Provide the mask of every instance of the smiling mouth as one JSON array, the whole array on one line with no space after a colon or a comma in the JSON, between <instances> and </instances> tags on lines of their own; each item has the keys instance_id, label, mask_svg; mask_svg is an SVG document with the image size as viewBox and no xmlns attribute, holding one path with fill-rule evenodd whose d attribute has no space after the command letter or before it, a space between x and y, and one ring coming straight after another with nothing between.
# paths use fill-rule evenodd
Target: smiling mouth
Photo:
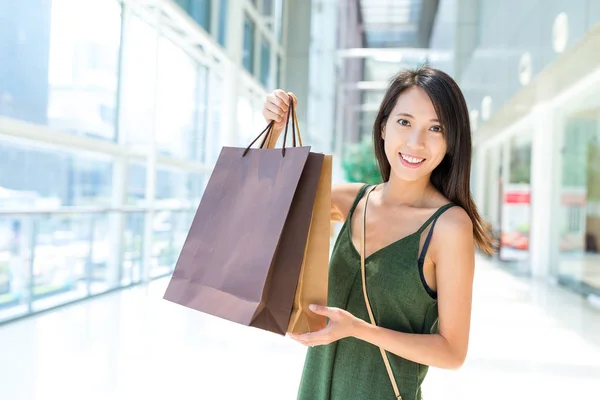
<instances>
[{"instance_id":1,"label":"smiling mouth","mask_svg":"<svg viewBox=\"0 0 600 400\"><path fill-rule=\"evenodd\" d=\"M402 160L406 163L413 166L417 166L423 163L426 159L424 158L420 158L408 155L402 154L404 153L399 153Z\"/></svg>"}]
</instances>

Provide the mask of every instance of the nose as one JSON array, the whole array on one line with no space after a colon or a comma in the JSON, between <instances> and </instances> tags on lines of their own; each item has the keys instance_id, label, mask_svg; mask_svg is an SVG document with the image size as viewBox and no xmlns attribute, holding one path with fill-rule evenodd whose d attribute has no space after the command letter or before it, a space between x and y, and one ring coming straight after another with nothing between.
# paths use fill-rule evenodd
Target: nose
<instances>
[{"instance_id":1,"label":"nose","mask_svg":"<svg viewBox=\"0 0 600 400\"><path fill-rule=\"evenodd\" d=\"M421 150L425 148L424 138L425 136L422 131L422 130L417 127L411 129L406 140L406 146L413 149Z\"/></svg>"}]
</instances>

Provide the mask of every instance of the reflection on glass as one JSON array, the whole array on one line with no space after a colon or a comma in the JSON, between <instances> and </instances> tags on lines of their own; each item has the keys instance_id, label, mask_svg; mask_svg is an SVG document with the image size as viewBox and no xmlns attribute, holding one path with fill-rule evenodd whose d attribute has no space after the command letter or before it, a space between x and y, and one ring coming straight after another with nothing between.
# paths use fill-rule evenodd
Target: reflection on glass
<instances>
[{"instance_id":1,"label":"reflection on glass","mask_svg":"<svg viewBox=\"0 0 600 400\"><path fill-rule=\"evenodd\" d=\"M255 28L255 24L246 13L244 20L243 52L242 55L242 63L245 69L252 74L254 74L254 54Z\"/></svg>"},{"instance_id":2,"label":"reflection on glass","mask_svg":"<svg viewBox=\"0 0 600 400\"><path fill-rule=\"evenodd\" d=\"M120 283L121 263L121 254L119 250L123 241L124 219L122 214L111 212L106 214L91 215L90 221L90 232L91 252L86 273L88 281L90 295L98 294L119 287Z\"/></svg>"},{"instance_id":3,"label":"reflection on glass","mask_svg":"<svg viewBox=\"0 0 600 400\"><path fill-rule=\"evenodd\" d=\"M48 309L112 289L140 282L142 274L144 219L146 215L142 212L128 213L109 212L102 213L35 215L0 217L0 321L8 320L28 313ZM173 246L178 246L180 242L179 233L174 235Z\"/></svg>"},{"instance_id":4,"label":"reflection on glass","mask_svg":"<svg viewBox=\"0 0 600 400\"><path fill-rule=\"evenodd\" d=\"M197 81L196 98L195 102L196 106L195 115L195 124L190 143L190 159L197 161L205 161L205 152L207 128L206 124L208 109L208 68L200 64L197 71Z\"/></svg>"},{"instance_id":5,"label":"reflection on glass","mask_svg":"<svg viewBox=\"0 0 600 400\"><path fill-rule=\"evenodd\" d=\"M31 218L26 218L14 216L0 216L0 322L28 313L29 283L32 250L31 241L33 228Z\"/></svg>"},{"instance_id":6,"label":"reflection on glass","mask_svg":"<svg viewBox=\"0 0 600 400\"><path fill-rule=\"evenodd\" d=\"M192 211L160 211L155 214L153 229L154 233L150 274L152 278L170 274L173 270L182 247L189 230L194 214Z\"/></svg>"},{"instance_id":7,"label":"reflection on glass","mask_svg":"<svg viewBox=\"0 0 600 400\"><path fill-rule=\"evenodd\" d=\"M15 1L3 0L0 4L0 12L2 16L0 40L0 115L39 124L47 124L48 94L48 58L51 17L51 2L38 2L35 7L25 7L17 6ZM25 36L19 32L28 32ZM5 16L9 16L8 22Z\"/></svg>"},{"instance_id":8,"label":"reflection on glass","mask_svg":"<svg viewBox=\"0 0 600 400\"><path fill-rule=\"evenodd\" d=\"M132 16L126 25L125 39L126 58L124 56L122 70L123 78L121 85L120 134L125 137L125 142L132 148L142 152L146 151L151 142L154 125L155 90L156 84L156 64L157 36L155 30L136 16Z\"/></svg>"},{"instance_id":9,"label":"reflection on glass","mask_svg":"<svg viewBox=\"0 0 600 400\"><path fill-rule=\"evenodd\" d=\"M589 110L572 116L567 122L564 133L564 143L562 153L562 175L560 196L559 229L560 262L559 267L559 280L583 292L600 295L600 157L600 110Z\"/></svg>"},{"instance_id":10,"label":"reflection on glass","mask_svg":"<svg viewBox=\"0 0 600 400\"><path fill-rule=\"evenodd\" d=\"M121 6L115 1L94 0L83 2L76 0L52 0L51 19L49 65L48 122L50 126L68 132L110 140L115 140L116 91L117 85L121 22Z\"/></svg>"},{"instance_id":11,"label":"reflection on glass","mask_svg":"<svg viewBox=\"0 0 600 400\"><path fill-rule=\"evenodd\" d=\"M68 206L110 205L112 192L112 177L113 163L111 159L107 157L76 155L72 153L39 147L11 144L4 142L0 148L0 208L8 209L23 208L29 209Z\"/></svg>"},{"instance_id":12,"label":"reflection on glass","mask_svg":"<svg viewBox=\"0 0 600 400\"><path fill-rule=\"evenodd\" d=\"M194 148L197 144L194 140L196 132L197 65L183 50L164 37L159 40L159 57L158 90L156 124L156 137L158 152L164 155L187 159L194 159Z\"/></svg>"},{"instance_id":13,"label":"reflection on glass","mask_svg":"<svg viewBox=\"0 0 600 400\"><path fill-rule=\"evenodd\" d=\"M36 220L35 249L33 263L32 292L33 309L37 311L49 308L88 296L88 283L85 276L94 269L92 253L93 234L94 229L91 215L54 215L46 217L40 217Z\"/></svg>"},{"instance_id":14,"label":"reflection on glass","mask_svg":"<svg viewBox=\"0 0 600 400\"><path fill-rule=\"evenodd\" d=\"M221 140L222 137L221 132L221 121L223 109L222 98L223 79L214 72L211 72L210 77L209 86L210 100L209 104L212 121L212 128L210 138L210 148L207 149L208 154L207 163L211 163L216 162L217 159L223 144Z\"/></svg>"},{"instance_id":15,"label":"reflection on glass","mask_svg":"<svg viewBox=\"0 0 600 400\"><path fill-rule=\"evenodd\" d=\"M5 0L9 23L2 22L3 33L0 39L0 115L54 127L67 132L110 140L115 140L115 113L119 46L120 46L121 8L117 0L58 0L39 2L34 6L21 6Z\"/></svg>"},{"instance_id":16,"label":"reflection on glass","mask_svg":"<svg viewBox=\"0 0 600 400\"><path fill-rule=\"evenodd\" d=\"M485 159L485 185L480 189L484 191L484 201L482 211L486 221L487 228L491 233L496 243L500 243L500 206L502 203L502 172L500 167L502 156L503 146L491 146L483 155Z\"/></svg>"},{"instance_id":17,"label":"reflection on glass","mask_svg":"<svg viewBox=\"0 0 600 400\"><path fill-rule=\"evenodd\" d=\"M146 186L146 168L143 164L135 163L131 163L128 170L127 187L127 205L136 205L141 206L145 204Z\"/></svg>"},{"instance_id":18,"label":"reflection on glass","mask_svg":"<svg viewBox=\"0 0 600 400\"><path fill-rule=\"evenodd\" d=\"M263 36L261 39L261 48L260 71L260 80L263 85L268 88L270 87L269 81L270 75L270 57L271 53L270 50L270 46L266 39Z\"/></svg>"},{"instance_id":19,"label":"reflection on glass","mask_svg":"<svg viewBox=\"0 0 600 400\"><path fill-rule=\"evenodd\" d=\"M204 174L198 173L188 172L176 169L164 168L158 168L156 178L156 203L158 208L163 207L196 207L201 197L202 192L204 188Z\"/></svg>"},{"instance_id":20,"label":"reflection on glass","mask_svg":"<svg viewBox=\"0 0 600 400\"><path fill-rule=\"evenodd\" d=\"M126 220L122 251L123 251L122 259L121 286L127 286L141 282L143 267L143 250L144 244L143 240L144 236L145 214L141 213L129 213L125 215Z\"/></svg>"},{"instance_id":21,"label":"reflection on glass","mask_svg":"<svg viewBox=\"0 0 600 400\"><path fill-rule=\"evenodd\" d=\"M508 183L503 187L502 198L500 258L505 261L526 261L529 256L530 215L531 211L530 203L531 191L530 183L531 175L531 135L524 134L512 137L510 141L509 156ZM526 269L527 264L523 262L521 266Z\"/></svg>"}]
</instances>

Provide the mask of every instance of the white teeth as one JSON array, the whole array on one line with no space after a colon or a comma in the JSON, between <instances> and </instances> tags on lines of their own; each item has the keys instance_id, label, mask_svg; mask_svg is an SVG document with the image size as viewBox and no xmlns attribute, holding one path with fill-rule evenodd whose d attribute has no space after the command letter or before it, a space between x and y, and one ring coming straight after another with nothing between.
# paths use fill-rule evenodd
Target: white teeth
<instances>
[{"instance_id":1,"label":"white teeth","mask_svg":"<svg viewBox=\"0 0 600 400\"><path fill-rule=\"evenodd\" d=\"M400 153L401 157L408 162L413 164L417 164L423 161L425 159L416 158L408 156L403 155L405 154Z\"/></svg>"}]
</instances>

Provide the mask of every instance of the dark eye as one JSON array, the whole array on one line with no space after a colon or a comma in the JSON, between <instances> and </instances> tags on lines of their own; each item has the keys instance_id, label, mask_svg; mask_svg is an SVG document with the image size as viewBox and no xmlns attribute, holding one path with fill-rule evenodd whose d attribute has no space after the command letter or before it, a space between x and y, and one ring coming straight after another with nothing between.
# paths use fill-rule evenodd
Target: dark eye
<instances>
[{"instance_id":1,"label":"dark eye","mask_svg":"<svg viewBox=\"0 0 600 400\"><path fill-rule=\"evenodd\" d=\"M437 132L441 133L442 131L442 130L441 126L437 125L433 126L429 129L435 132Z\"/></svg>"},{"instance_id":2,"label":"dark eye","mask_svg":"<svg viewBox=\"0 0 600 400\"><path fill-rule=\"evenodd\" d=\"M405 126L410 126L410 122L404 119L399 119L398 122L400 125Z\"/></svg>"}]
</instances>

